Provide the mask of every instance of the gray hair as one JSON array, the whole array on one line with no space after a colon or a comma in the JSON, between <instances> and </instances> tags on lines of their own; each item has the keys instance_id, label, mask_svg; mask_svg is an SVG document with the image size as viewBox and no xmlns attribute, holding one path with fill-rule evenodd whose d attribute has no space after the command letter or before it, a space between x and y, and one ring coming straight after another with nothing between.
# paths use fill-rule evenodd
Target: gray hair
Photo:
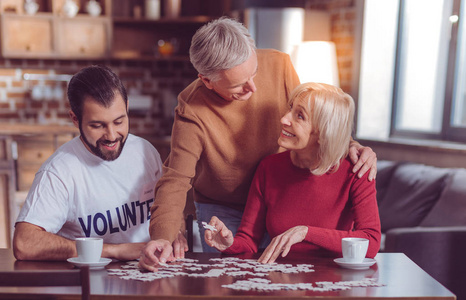
<instances>
[{"instance_id":1,"label":"gray hair","mask_svg":"<svg viewBox=\"0 0 466 300\"><path fill-rule=\"evenodd\" d=\"M199 28L193 37L189 53L191 62L198 73L214 81L218 80L218 72L230 69L247 61L256 48L255 43L246 27L238 21L226 17L222 17L214 20Z\"/></svg>"}]
</instances>

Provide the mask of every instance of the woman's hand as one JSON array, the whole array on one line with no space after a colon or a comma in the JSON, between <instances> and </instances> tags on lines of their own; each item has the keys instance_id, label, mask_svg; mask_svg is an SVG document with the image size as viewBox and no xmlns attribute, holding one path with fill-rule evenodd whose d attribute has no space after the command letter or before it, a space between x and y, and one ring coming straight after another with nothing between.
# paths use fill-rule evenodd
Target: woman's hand
<instances>
[{"instance_id":1,"label":"woman's hand","mask_svg":"<svg viewBox=\"0 0 466 300\"><path fill-rule=\"evenodd\" d=\"M278 236L274 237L269 245L258 260L259 262L264 263L273 263L282 252L282 257L285 257L289 252L292 245L302 242L306 236L308 231L308 226L295 226L286 231Z\"/></svg>"},{"instance_id":2,"label":"woman's hand","mask_svg":"<svg viewBox=\"0 0 466 300\"><path fill-rule=\"evenodd\" d=\"M213 216L208 224L215 227L218 231L214 231L206 229L204 238L207 245L211 247L215 247L217 250L222 251L228 248L233 244L234 238L232 232L225 226L223 222L218 219L217 217Z\"/></svg>"}]
</instances>

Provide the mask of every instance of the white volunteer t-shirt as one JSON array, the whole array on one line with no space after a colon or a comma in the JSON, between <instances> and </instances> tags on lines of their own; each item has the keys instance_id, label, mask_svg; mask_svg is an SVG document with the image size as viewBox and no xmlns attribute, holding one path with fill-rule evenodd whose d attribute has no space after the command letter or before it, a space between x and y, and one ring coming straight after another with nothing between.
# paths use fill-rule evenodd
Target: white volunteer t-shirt
<instances>
[{"instance_id":1,"label":"white volunteer t-shirt","mask_svg":"<svg viewBox=\"0 0 466 300\"><path fill-rule=\"evenodd\" d=\"M41 167L36 175L29 193L17 219L17 223L23 221L37 225L52 233L71 239L78 237L102 237L105 243L115 243L146 242L150 240L149 233L150 209L154 199L154 191L155 185L162 173L162 164L159 153L147 140L129 134L121 154L115 161L105 161L88 151L78 136L60 147Z\"/></svg>"}]
</instances>

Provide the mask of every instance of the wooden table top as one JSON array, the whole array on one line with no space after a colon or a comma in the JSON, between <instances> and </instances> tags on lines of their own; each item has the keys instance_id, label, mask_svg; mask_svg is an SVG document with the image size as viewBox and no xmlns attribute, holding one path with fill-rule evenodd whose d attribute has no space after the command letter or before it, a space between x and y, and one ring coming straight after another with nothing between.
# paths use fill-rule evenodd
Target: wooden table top
<instances>
[{"instance_id":1,"label":"wooden table top","mask_svg":"<svg viewBox=\"0 0 466 300\"><path fill-rule=\"evenodd\" d=\"M332 260L335 258L299 254L295 255L289 254L287 258L280 259L277 263L300 264L313 264L315 272L288 274L277 272L271 272L266 278L275 283L312 283L324 281L357 281L367 278L375 278L377 282L386 285L378 287L354 287L348 290L327 292L282 290L270 292L254 291L239 291L222 287L225 284L229 284L248 277L237 278L223 275L216 278L206 278L182 276L159 279L148 282L121 279L117 276L110 276L106 270L91 270L91 291L92 299L243 299L307 299L311 298L332 299L406 299L455 300L455 296L402 253L379 253L376 257L377 263L367 270L353 270L341 268ZM63 287L17 288L0 288L0 299L9 299L13 297L26 296L32 299L41 294L48 294L53 299L79 299L80 287ZM0 249L0 270L31 270L70 269L75 267L67 262L32 262L15 260L10 249ZM212 264L208 259L216 257L224 257L219 254L195 253L187 253L187 257L199 260L199 263ZM121 262L112 262L105 268L110 269L119 268L127 263ZM239 255L238 258L257 258L257 255Z\"/></svg>"}]
</instances>

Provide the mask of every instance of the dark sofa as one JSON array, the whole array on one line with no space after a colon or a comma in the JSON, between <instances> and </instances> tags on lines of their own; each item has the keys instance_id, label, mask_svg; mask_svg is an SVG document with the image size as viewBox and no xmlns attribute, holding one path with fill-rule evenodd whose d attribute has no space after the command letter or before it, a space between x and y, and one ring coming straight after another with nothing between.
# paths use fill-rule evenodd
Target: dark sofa
<instances>
[{"instance_id":1,"label":"dark sofa","mask_svg":"<svg viewBox=\"0 0 466 300\"><path fill-rule=\"evenodd\" d=\"M458 168L440 168L413 163L403 162L379 161L377 178L376 182L378 203L384 241L381 250L383 252L403 252L422 268L455 294L459 300L466 299L466 169Z\"/></svg>"}]
</instances>

